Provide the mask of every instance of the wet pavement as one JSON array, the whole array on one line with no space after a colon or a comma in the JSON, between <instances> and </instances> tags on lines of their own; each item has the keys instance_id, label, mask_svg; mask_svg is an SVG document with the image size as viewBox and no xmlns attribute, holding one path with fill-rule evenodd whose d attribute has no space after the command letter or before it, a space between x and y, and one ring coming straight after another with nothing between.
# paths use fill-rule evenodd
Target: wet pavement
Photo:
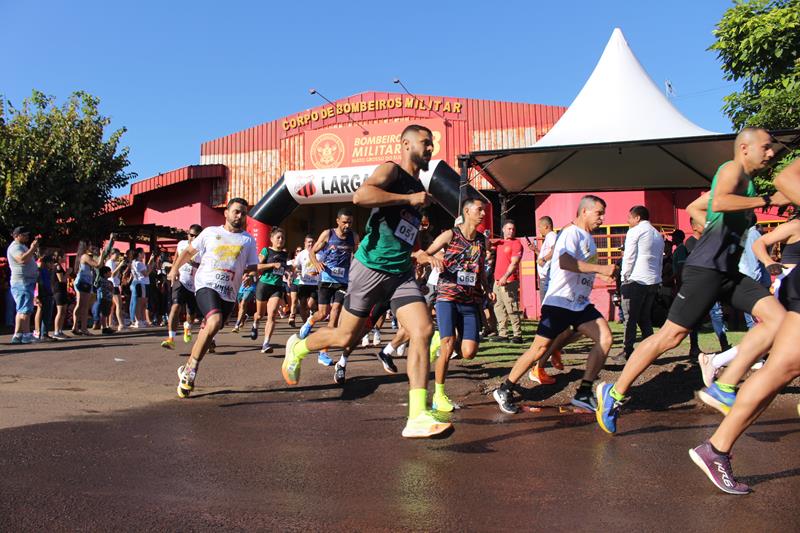
<instances>
[{"instance_id":1,"label":"wet pavement","mask_svg":"<svg viewBox=\"0 0 800 533\"><path fill-rule=\"evenodd\" d=\"M709 436L720 419L714 412L684 403L658 410L629 412L621 417L619 434L611 438L596 427L593 416L553 406L512 416L501 414L489 397L480 393L484 380L497 374L480 367L454 367L449 391L466 405L454 415L455 432L442 439L409 441L399 437L405 420L406 378L386 375L370 351L362 350L351 358L348 383L341 389L330 381L332 371L307 358L299 387L286 387L279 378L280 356L261 356L255 342L225 333L217 355L210 355L199 373L197 394L185 401L175 398L176 368L187 351L180 341L178 352L161 351L157 334L141 333L21 348L0 346L0 528L4 531L45 530L407 530L430 531L498 530L705 530L798 531L798 512L800 424L795 401L780 401L739 441L733 462L737 475L755 488L754 494L739 498L719 493L689 459L687 450Z\"/></svg>"}]
</instances>

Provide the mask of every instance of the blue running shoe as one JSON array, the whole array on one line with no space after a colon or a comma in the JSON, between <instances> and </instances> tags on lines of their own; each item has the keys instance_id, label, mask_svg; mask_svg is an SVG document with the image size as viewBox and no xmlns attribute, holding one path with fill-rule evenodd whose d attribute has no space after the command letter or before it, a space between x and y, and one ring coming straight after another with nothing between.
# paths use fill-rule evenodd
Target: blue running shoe
<instances>
[{"instance_id":1,"label":"blue running shoe","mask_svg":"<svg viewBox=\"0 0 800 533\"><path fill-rule=\"evenodd\" d=\"M620 407L624 404L627 399L620 401L613 398L611 394L612 385L602 381L598 386L596 392L596 399L597 403L596 416L597 421L602 430L610 434L616 433L617 427L617 422Z\"/></svg>"},{"instance_id":2,"label":"blue running shoe","mask_svg":"<svg viewBox=\"0 0 800 533\"><path fill-rule=\"evenodd\" d=\"M331 366L333 365L333 361L328 355L326 352L320 352L318 358L318 362L320 365L327 366Z\"/></svg>"},{"instance_id":3,"label":"blue running shoe","mask_svg":"<svg viewBox=\"0 0 800 533\"><path fill-rule=\"evenodd\" d=\"M715 381L710 387L703 388L698 394L699 398L706 404L716 409L724 415L727 415L730 411L736 399L736 393L731 393L722 391Z\"/></svg>"},{"instance_id":4,"label":"blue running shoe","mask_svg":"<svg viewBox=\"0 0 800 533\"><path fill-rule=\"evenodd\" d=\"M310 334L313 327L313 324L312 324L307 320L300 329L298 333L298 337L300 340L304 339Z\"/></svg>"}]
</instances>

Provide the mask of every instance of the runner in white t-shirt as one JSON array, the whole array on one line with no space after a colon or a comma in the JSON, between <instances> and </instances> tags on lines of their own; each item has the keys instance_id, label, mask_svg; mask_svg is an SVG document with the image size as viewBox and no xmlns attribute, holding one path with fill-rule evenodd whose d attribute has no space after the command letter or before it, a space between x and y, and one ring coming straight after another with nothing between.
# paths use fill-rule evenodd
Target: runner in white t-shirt
<instances>
[{"instance_id":1,"label":"runner in white t-shirt","mask_svg":"<svg viewBox=\"0 0 800 533\"><path fill-rule=\"evenodd\" d=\"M168 338L161 343L162 348L175 349L174 341L182 306L185 310L186 316L183 326L183 339L185 343L191 342L191 325L197 312L194 278L199 258L193 258L188 262L183 264L178 271L178 279L171 284L172 301L168 321ZM199 235L203 229L199 224L192 224L187 233L187 239L179 241L176 250L175 258L179 257L183 252Z\"/></svg>"},{"instance_id":2,"label":"runner in white t-shirt","mask_svg":"<svg viewBox=\"0 0 800 533\"><path fill-rule=\"evenodd\" d=\"M589 299L595 276L599 274L611 281L617 268L615 264L597 265L597 252L591 232L602 224L606 205L601 198L587 194L581 199L574 224L562 230L553 249L553 259L550 268L550 281L543 303L539 325L532 345L515 363L507 379L493 394L502 411L512 414L519 410L512 400L512 392L517 383L533 364L543 356L556 338L563 332L571 327L593 340L594 344L589 354L583 379L571 403L579 407L594 411L597 405L592 386L604 363L612 343L612 335L606 319L594 308Z\"/></svg>"},{"instance_id":3,"label":"runner in white t-shirt","mask_svg":"<svg viewBox=\"0 0 800 533\"><path fill-rule=\"evenodd\" d=\"M240 198L233 198L228 203L224 213L226 221L225 225L206 228L178 255L168 276L169 282L174 283L178 280L181 269L191 258L200 254L200 260L194 279L196 300L199 312L205 317L206 325L199 333L187 364L178 368L179 382L176 392L180 398L187 398L193 389L197 370L200 362L235 305L237 293L245 273L262 271L266 265L258 265L258 260L255 239L244 230L248 206L247 202Z\"/></svg>"}]
</instances>

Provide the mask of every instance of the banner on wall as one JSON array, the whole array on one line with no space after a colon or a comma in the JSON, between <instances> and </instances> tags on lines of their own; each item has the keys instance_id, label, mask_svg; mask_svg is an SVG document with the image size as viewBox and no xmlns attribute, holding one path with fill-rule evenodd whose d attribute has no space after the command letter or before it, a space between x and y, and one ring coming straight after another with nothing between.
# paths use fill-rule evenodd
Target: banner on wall
<instances>
[{"instance_id":1,"label":"banner on wall","mask_svg":"<svg viewBox=\"0 0 800 533\"><path fill-rule=\"evenodd\" d=\"M434 145L432 159L447 160L445 137L446 131L443 120L426 119L380 124L370 124L365 127L369 131L365 135L361 127L351 126L304 132L305 169L327 169L365 165L377 165L387 161L398 161L401 157L401 145L400 138L403 128L412 123L427 127L432 130Z\"/></svg>"}]
</instances>

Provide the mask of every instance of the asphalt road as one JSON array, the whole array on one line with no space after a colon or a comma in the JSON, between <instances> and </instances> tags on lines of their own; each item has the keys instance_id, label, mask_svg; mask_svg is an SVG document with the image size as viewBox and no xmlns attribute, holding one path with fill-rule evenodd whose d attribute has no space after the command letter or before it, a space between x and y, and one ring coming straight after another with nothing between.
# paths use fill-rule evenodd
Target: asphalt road
<instances>
[{"instance_id":1,"label":"asphalt road","mask_svg":"<svg viewBox=\"0 0 800 533\"><path fill-rule=\"evenodd\" d=\"M733 462L736 474L756 490L747 497L720 494L691 462L686 451L711 434L720 417L691 401L623 414L618 436L607 436L596 427L593 416L543 402L540 410L510 416L502 414L481 390L501 373L485 365L452 366L448 392L466 405L454 415L455 432L441 439L408 441L399 437L405 420L407 390L405 377L386 375L370 350L358 350L348 366L348 382L343 388L332 384L332 371L307 358L299 387L287 387L280 378L281 349L271 357L258 353L259 343L227 332L220 337L218 353L207 357L199 373L196 394L186 401L175 397L176 369L189 352L181 341L176 352L160 349L158 332L146 332L28 346L0 346L0 531L122 530L417 530L422 531L507 530L798 531L800 421L794 396L783 396L738 443ZM279 341L289 331L281 327Z\"/></svg>"}]
</instances>

